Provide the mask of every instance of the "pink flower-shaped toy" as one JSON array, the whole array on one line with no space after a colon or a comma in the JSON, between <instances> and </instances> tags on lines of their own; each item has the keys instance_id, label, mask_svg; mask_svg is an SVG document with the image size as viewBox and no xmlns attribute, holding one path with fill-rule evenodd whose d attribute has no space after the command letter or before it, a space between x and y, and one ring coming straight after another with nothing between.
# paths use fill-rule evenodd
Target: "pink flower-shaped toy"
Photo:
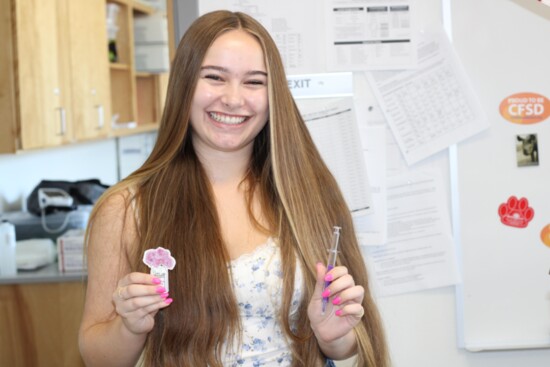
<instances>
[{"instance_id":1,"label":"pink flower-shaped toy","mask_svg":"<svg viewBox=\"0 0 550 367\"><path fill-rule=\"evenodd\" d=\"M171 256L170 250L166 249L162 247L158 247L155 249L150 249L145 251L143 258L143 262L151 269L150 274L160 279L161 283L160 285L164 287L167 293L169 291L168 270L173 270L176 264L175 258Z\"/></svg>"},{"instance_id":2,"label":"pink flower-shaped toy","mask_svg":"<svg viewBox=\"0 0 550 367\"><path fill-rule=\"evenodd\" d=\"M158 247L155 249L150 249L145 251L144 255L143 262L151 268L156 267L163 266L170 270L174 268L176 263L175 259L171 255L170 250L165 249L162 247Z\"/></svg>"}]
</instances>

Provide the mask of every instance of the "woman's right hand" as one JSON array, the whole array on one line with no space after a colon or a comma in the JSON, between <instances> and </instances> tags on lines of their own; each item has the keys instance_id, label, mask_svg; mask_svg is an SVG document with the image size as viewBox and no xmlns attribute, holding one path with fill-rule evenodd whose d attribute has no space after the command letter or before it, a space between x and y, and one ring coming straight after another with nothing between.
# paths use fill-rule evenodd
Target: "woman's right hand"
<instances>
[{"instance_id":1,"label":"woman's right hand","mask_svg":"<svg viewBox=\"0 0 550 367\"><path fill-rule=\"evenodd\" d=\"M121 318L126 328L132 333L137 334L148 333L153 329L154 323L154 317L159 310L170 305L172 301L165 289L160 285L161 281L153 276L145 273L134 272L128 274L118 281L117 287L113 293L112 298L117 313Z\"/></svg>"}]
</instances>

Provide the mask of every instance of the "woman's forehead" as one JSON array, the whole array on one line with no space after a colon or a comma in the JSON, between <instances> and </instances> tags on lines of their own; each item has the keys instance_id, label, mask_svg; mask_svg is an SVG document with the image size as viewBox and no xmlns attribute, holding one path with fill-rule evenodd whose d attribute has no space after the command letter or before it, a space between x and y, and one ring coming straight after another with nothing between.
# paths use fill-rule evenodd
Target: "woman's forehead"
<instances>
[{"instance_id":1,"label":"woman's forehead","mask_svg":"<svg viewBox=\"0 0 550 367\"><path fill-rule=\"evenodd\" d=\"M212 66L229 71L236 69L243 69L262 71L266 71L264 55L261 45L255 37L247 32L242 30L232 30L223 33L215 40L209 48L202 63L203 68L207 66Z\"/></svg>"}]
</instances>

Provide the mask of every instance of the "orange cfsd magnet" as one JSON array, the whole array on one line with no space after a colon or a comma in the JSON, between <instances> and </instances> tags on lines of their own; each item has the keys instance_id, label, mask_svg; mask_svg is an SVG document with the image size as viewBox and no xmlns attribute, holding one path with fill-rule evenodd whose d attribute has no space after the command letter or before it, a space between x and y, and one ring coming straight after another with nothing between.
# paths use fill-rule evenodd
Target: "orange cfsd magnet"
<instances>
[{"instance_id":1,"label":"orange cfsd magnet","mask_svg":"<svg viewBox=\"0 0 550 367\"><path fill-rule=\"evenodd\" d=\"M543 228L541 232L540 237L542 241L546 246L550 247L550 223Z\"/></svg>"},{"instance_id":2,"label":"orange cfsd magnet","mask_svg":"<svg viewBox=\"0 0 550 367\"><path fill-rule=\"evenodd\" d=\"M550 100L544 96L536 93L527 92L525 93L519 93L506 97L501 103L499 107L500 114L507 120L513 123L523 125L539 123L546 119L550 116Z\"/></svg>"}]
</instances>

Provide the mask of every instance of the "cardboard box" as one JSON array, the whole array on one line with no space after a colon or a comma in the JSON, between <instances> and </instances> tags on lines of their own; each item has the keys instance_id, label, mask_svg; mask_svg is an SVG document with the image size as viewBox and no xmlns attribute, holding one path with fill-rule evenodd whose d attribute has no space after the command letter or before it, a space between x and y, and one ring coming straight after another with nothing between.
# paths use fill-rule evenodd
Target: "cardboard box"
<instances>
[{"instance_id":1,"label":"cardboard box","mask_svg":"<svg viewBox=\"0 0 550 367\"><path fill-rule=\"evenodd\" d=\"M142 16L136 16L134 20L134 41L135 45L146 44L168 44L169 41L168 36L168 24L167 19L165 16L158 14Z\"/></svg>"},{"instance_id":2,"label":"cardboard box","mask_svg":"<svg viewBox=\"0 0 550 367\"><path fill-rule=\"evenodd\" d=\"M58 267L60 272L73 271L81 271L86 270L86 265L84 255L84 248L85 230L81 229L74 229L66 232L61 236L57 238Z\"/></svg>"},{"instance_id":3,"label":"cardboard box","mask_svg":"<svg viewBox=\"0 0 550 367\"><path fill-rule=\"evenodd\" d=\"M58 263L58 268L60 272L83 271L88 270L83 255L64 255L62 261L60 260Z\"/></svg>"},{"instance_id":4,"label":"cardboard box","mask_svg":"<svg viewBox=\"0 0 550 367\"><path fill-rule=\"evenodd\" d=\"M137 71L157 73L160 72L167 72L170 66L168 44L135 44L135 66Z\"/></svg>"}]
</instances>

